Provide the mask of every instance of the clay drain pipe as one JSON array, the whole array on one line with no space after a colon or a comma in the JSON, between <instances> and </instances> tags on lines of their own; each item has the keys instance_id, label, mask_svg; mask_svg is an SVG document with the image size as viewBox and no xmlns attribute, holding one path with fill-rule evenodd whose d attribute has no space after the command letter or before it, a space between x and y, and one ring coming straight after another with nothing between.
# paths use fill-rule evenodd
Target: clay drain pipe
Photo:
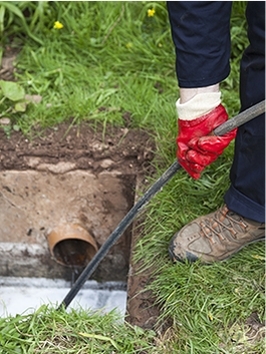
<instances>
[{"instance_id":1,"label":"clay drain pipe","mask_svg":"<svg viewBox=\"0 0 266 354\"><path fill-rule=\"evenodd\" d=\"M97 253L98 249L97 245L95 240L90 234L84 227L77 223L69 224L66 223L59 225L50 232L47 237L47 241L49 246L50 253L57 263L69 267L73 269L78 268L85 267L95 255Z\"/></svg>"},{"instance_id":2,"label":"clay drain pipe","mask_svg":"<svg viewBox=\"0 0 266 354\"><path fill-rule=\"evenodd\" d=\"M58 310L63 308L66 309L89 277L90 277L98 265L115 242L116 242L126 229L133 221L150 199L159 192L164 185L170 180L181 167L177 161L175 161L138 201L131 209L101 247L94 257L80 275L58 308ZM215 129L213 133L219 137L249 121L265 112L265 100L257 104L240 113Z\"/></svg>"}]
</instances>

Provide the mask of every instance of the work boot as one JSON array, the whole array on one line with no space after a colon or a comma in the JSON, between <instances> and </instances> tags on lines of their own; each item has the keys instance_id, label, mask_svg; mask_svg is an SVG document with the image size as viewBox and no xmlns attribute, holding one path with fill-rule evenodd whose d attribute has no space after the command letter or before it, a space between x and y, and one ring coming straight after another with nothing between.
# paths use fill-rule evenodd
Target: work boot
<instances>
[{"instance_id":1,"label":"work boot","mask_svg":"<svg viewBox=\"0 0 266 354\"><path fill-rule=\"evenodd\" d=\"M174 261L183 261L187 260L193 262L199 259L204 263L210 263L225 260L229 258L240 250L245 246L254 242L260 241L265 239L265 224L253 221L243 217L231 211L224 205L224 206L214 212L196 219L185 226L181 230L175 234L170 243L169 250L170 257Z\"/></svg>"}]
</instances>

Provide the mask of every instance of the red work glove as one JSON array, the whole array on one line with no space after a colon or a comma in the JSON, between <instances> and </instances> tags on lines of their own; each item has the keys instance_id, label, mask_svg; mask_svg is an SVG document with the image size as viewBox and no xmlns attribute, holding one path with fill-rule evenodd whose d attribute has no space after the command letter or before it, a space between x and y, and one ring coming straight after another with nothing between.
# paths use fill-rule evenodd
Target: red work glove
<instances>
[{"instance_id":1,"label":"red work glove","mask_svg":"<svg viewBox=\"0 0 266 354\"><path fill-rule=\"evenodd\" d=\"M224 150L235 137L236 136L237 128L222 136L212 136L210 135L216 127L228 120L228 115L224 107L220 104L210 112L198 118L191 120L185 120L179 119L178 122L179 132L176 140L178 149L177 154L178 161L183 168L188 172L190 176L196 179L200 178L200 175L206 166L210 164L218 158L218 156L222 154Z\"/></svg>"}]
</instances>

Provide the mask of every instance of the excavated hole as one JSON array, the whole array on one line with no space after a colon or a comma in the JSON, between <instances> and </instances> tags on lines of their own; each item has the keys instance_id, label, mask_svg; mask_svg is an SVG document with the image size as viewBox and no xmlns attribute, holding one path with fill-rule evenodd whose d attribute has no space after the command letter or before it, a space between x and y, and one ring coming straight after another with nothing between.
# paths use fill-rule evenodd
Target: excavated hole
<instances>
[{"instance_id":1,"label":"excavated hole","mask_svg":"<svg viewBox=\"0 0 266 354\"><path fill-rule=\"evenodd\" d=\"M49 172L27 171L10 171L0 172L0 231L1 235L0 250L0 282L1 286L0 297L0 312L2 316L26 311L25 306L32 307L42 303L42 299L47 298L46 303L62 301L78 277L95 253L91 245L82 240L73 238L62 240L54 246L54 253L49 249L48 238L52 231L63 225L67 225L63 232L71 225L77 225L83 232L88 232L98 249L106 240L124 216L133 205L136 176L132 175L124 175L114 172L110 173L105 171L96 176L89 172L78 170L56 175ZM127 277L129 266L131 239L131 226L123 233L101 262L90 279L69 306L71 307L77 303L83 307L92 309L102 308L109 309L116 308L125 315L126 305ZM70 284L61 282L66 279Z\"/></svg>"},{"instance_id":2,"label":"excavated hole","mask_svg":"<svg viewBox=\"0 0 266 354\"><path fill-rule=\"evenodd\" d=\"M58 127L46 130L41 135L37 132L31 141L18 132L14 132L9 139L0 129L0 287L8 286L13 297L16 296L18 281L22 278L37 288L33 297L37 297L38 289L52 281L53 291L59 296L61 301L84 267L72 266L68 257L68 265L62 265L56 261L58 248L52 257L47 240L48 235L60 225L80 225L94 238L98 248L104 243L133 205L140 184L145 187L145 176L152 173L151 163L155 147L147 132L138 130L130 130L126 128L107 128L108 134L103 137L101 130L97 133L86 124L76 127L63 124ZM138 308L143 310L143 306L134 306L135 290L142 290L136 283L142 284L143 280L134 277L134 267L131 263L132 228L130 225L106 255L90 278L93 283L89 286L99 290L119 290L114 295L114 301L118 304L127 299L120 296L120 289L130 295L131 305L134 310L131 323L134 324L135 318L142 318L146 324L145 315L138 315ZM101 293L96 301L100 307L106 305L107 298L106 293ZM95 301L96 294L94 289L90 297ZM80 294L89 287L85 283ZM151 318L150 309L147 318ZM45 290L40 290L43 297ZM130 285L135 278L134 286ZM146 307L151 309L150 302ZM139 302L147 302L147 298ZM21 301L15 298L16 303Z\"/></svg>"},{"instance_id":3,"label":"excavated hole","mask_svg":"<svg viewBox=\"0 0 266 354\"><path fill-rule=\"evenodd\" d=\"M84 267L75 266L69 257L71 250L78 251L79 247L81 256L86 244L81 240L63 240L55 246L55 257L52 257L48 247L47 237L52 230L62 224L79 224L91 234L99 249L104 242L133 205L134 201L135 181L136 177L132 175L122 175L118 172L102 172L97 176L90 172L77 170L62 174L25 170L27 171L10 171L0 172L0 228L1 232L0 253L0 275L5 276L58 278L68 280L73 280L73 274L76 278ZM131 227L126 231L110 250L91 278L100 281L121 281L126 282L129 264L131 237ZM65 250L65 254L61 255L65 261L63 266L56 261L58 257L58 250ZM59 247L63 242L65 247Z\"/></svg>"}]
</instances>

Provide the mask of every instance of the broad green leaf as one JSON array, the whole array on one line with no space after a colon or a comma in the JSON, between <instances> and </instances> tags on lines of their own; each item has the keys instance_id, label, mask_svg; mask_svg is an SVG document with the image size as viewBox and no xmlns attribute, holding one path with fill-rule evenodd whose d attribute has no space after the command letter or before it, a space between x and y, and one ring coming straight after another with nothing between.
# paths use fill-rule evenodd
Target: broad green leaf
<instances>
[{"instance_id":1,"label":"broad green leaf","mask_svg":"<svg viewBox=\"0 0 266 354\"><path fill-rule=\"evenodd\" d=\"M25 92L23 88L18 84L14 82L0 80L0 87L2 90L5 97L13 101L18 101L24 99L25 95Z\"/></svg>"},{"instance_id":2,"label":"broad green leaf","mask_svg":"<svg viewBox=\"0 0 266 354\"><path fill-rule=\"evenodd\" d=\"M20 101L16 103L14 107L14 108L16 112L24 112L26 111L27 103L24 101Z\"/></svg>"}]
</instances>

